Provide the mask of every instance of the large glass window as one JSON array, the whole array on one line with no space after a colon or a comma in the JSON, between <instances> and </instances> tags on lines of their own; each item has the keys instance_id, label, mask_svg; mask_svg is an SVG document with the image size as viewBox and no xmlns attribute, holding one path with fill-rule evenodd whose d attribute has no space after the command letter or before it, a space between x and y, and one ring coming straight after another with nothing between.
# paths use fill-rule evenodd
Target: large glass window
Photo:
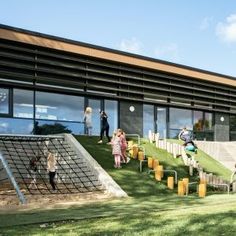
<instances>
[{"instance_id":1,"label":"large glass window","mask_svg":"<svg viewBox=\"0 0 236 236\"><path fill-rule=\"evenodd\" d=\"M113 132L113 131L117 129L118 121L118 102L116 101L109 100L105 100L105 105L104 109L106 113L108 116L108 120L110 129L109 134L110 132L110 136Z\"/></svg>"},{"instance_id":2,"label":"large glass window","mask_svg":"<svg viewBox=\"0 0 236 236\"><path fill-rule=\"evenodd\" d=\"M194 111L193 116L194 114L193 123L193 130L197 132L199 131L203 131L203 112L201 111Z\"/></svg>"},{"instance_id":3,"label":"large glass window","mask_svg":"<svg viewBox=\"0 0 236 236\"><path fill-rule=\"evenodd\" d=\"M169 111L169 121L170 129L169 134L170 138L177 138L179 133L180 132L182 128L186 127L188 130L192 130L192 111L190 110L174 108L170 108Z\"/></svg>"},{"instance_id":4,"label":"large glass window","mask_svg":"<svg viewBox=\"0 0 236 236\"><path fill-rule=\"evenodd\" d=\"M14 117L31 118L33 118L33 91L17 89L14 89L13 94L13 111Z\"/></svg>"},{"instance_id":5,"label":"large glass window","mask_svg":"<svg viewBox=\"0 0 236 236\"><path fill-rule=\"evenodd\" d=\"M163 107L157 107L157 132L159 133L159 137L163 139L167 137L167 132L166 117L167 109Z\"/></svg>"},{"instance_id":6,"label":"large glass window","mask_svg":"<svg viewBox=\"0 0 236 236\"><path fill-rule=\"evenodd\" d=\"M84 107L84 98L82 97L65 95L52 93L40 92L36 92L36 118L39 119L57 120L64 121L82 121L83 119Z\"/></svg>"},{"instance_id":7,"label":"large glass window","mask_svg":"<svg viewBox=\"0 0 236 236\"><path fill-rule=\"evenodd\" d=\"M185 127L190 130L192 130L192 111L190 110L174 108L170 108L169 112L170 116L169 118L170 124L170 129L183 129L181 128Z\"/></svg>"},{"instance_id":8,"label":"large glass window","mask_svg":"<svg viewBox=\"0 0 236 236\"><path fill-rule=\"evenodd\" d=\"M27 119L16 119L4 118L0 118L0 133L5 134L32 134L33 128L33 120Z\"/></svg>"},{"instance_id":9,"label":"large glass window","mask_svg":"<svg viewBox=\"0 0 236 236\"><path fill-rule=\"evenodd\" d=\"M151 105L144 104L143 107L143 137L149 138L148 137L149 130L152 130L150 131L155 132L154 121L154 107L155 106Z\"/></svg>"},{"instance_id":10,"label":"large glass window","mask_svg":"<svg viewBox=\"0 0 236 236\"><path fill-rule=\"evenodd\" d=\"M236 115L230 115L230 140L232 141L236 141Z\"/></svg>"},{"instance_id":11,"label":"large glass window","mask_svg":"<svg viewBox=\"0 0 236 236\"><path fill-rule=\"evenodd\" d=\"M88 100L88 104L92 109L92 135L99 135L100 133L100 116L101 106L101 102L100 100L90 99Z\"/></svg>"},{"instance_id":12,"label":"large glass window","mask_svg":"<svg viewBox=\"0 0 236 236\"><path fill-rule=\"evenodd\" d=\"M205 112L205 116L204 125L205 130L212 130L213 126L213 114L211 113Z\"/></svg>"},{"instance_id":13,"label":"large glass window","mask_svg":"<svg viewBox=\"0 0 236 236\"><path fill-rule=\"evenodd\" d=\"M76 135L79 135L84 134L84 125L83 123L67 122L60 122L40 120L37 120L36 123L34 131L35 131L35 134L40 134L44 135L49 134L68 133L72 133Z\"/></svg>"},{"instance_id":14,"label":"large glass window","mask_svg":"<svg viewBox=\"0 0 236 236\"><path fill-rule=\"evenodd\" d=\"M0 89L0 114L9 114L9 89L1 88Z\"/></svg>"}]
</instances>

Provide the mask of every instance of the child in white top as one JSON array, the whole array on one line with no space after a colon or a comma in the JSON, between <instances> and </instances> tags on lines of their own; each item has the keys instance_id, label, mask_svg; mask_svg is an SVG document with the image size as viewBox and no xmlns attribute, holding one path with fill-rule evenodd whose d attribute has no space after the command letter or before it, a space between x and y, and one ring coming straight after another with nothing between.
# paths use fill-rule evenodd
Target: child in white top
<instances>
[{"instance_id":1,"label":"child in white top","mask_svg":"<svg viewBox=\"0 0 236 236\"><path fill-rule=\"evenodd\" d=\"M90 136L92 135L92 109L91 107L87 107L84 113L84 115L83 119L85 123L86 134Z\"/></svg>"},{"instance_id":2,"label":"child in white top","mask_svg":"<svg viewBox=\"0 0 236 236\"><path fill-rule=\"evenodd\" d=\"M54 154L50 151L49 151L47 159L47 170L49 174L49 178L50 182L51 185L53 190L56 190L55 181L54 181L56 173L56 159Z\"/></svg>"}]
</instances>

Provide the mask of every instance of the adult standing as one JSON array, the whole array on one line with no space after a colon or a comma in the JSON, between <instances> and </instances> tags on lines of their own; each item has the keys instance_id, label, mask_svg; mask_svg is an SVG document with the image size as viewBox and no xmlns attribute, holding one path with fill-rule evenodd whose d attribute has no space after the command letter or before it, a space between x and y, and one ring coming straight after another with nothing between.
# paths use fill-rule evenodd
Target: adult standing
<instances>
[{"instance_id":1,"label":"adult standing","mask_svg":"<svg viewBox=\"0 0 236 236\"><path fill-rule=\"evenodd\" d=\"M106 135L106 136L108 140L108 142L109 144L111 140L109 136L109 128L108 117L106 113L104 112L106 111L101 111L100 113L101 125L100 140L99 139L98 143L102 143L103 141L104 131Z\"/></svg>"},{"instance_id":2,"label":"adult standing","mask_svg":"<svg viewBox=\"0 0 236 236\"><path fill-rule=\"evenodd\" d=\"M85 131L88 136L91 136L92 134L92 108L90 107L86 107L84 114L83 121L84 119L85 125Z\"/></svg>"}]
</instances>

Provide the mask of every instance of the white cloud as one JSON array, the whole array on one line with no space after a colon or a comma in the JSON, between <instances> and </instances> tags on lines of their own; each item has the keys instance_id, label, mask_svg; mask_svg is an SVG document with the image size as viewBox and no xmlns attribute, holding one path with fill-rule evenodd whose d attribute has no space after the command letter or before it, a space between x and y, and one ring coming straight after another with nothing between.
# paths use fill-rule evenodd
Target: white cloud
<instances>
[{"instance_id":1,"label":"white cloud","mask_svg":"<svg viewBox=\"0 0 236 236\"><path fill-rule=\"evenodd\" d=\"M1 122L0 127L5 128L9 127L8 126L8 123L2 123Z\"/></svg>"},{"instance_id":2,"label":"white cloud","mask_svg":"<svg viewBox=\"0 0 236 236\"><path fill-rule=\"evenodd\" d=\"M142 43L134 37L130 39L123 39L121 42L119 46L119 50L128 52L137 54L141 54L142 52Z\"/></svg>"},{"instance_id":3,"label":"white cloud","mask_svg":"<svg viewBox=\"0 0 236 236\"><path fill-rule=\"evenodd\" d=\"M212 17L205 17L200 24L200 30L204 31L205 30L209 28L211 23L212 23L213 19Z\"/></svg>"},{"instance_id":4,"label":"white cloud","mask_svg":"<svg viewBox=\"0 0 236 236\"><path fill-rule=\"evenodd\" d=\"M170 43L170 44L163 46L159 46L155 49L154 53L157 58L160 59L176 62L179 60L179 52L178 45L174 43Z\"/></svg>"},{"instance_id":5,"label":"white cloud","mask_svg":"<svg viewBox=\"0 0 236 236\"><path fill-rule=\"evenodd\" d=\"M232 14L226 18L226 22L222 23L223 22L219 22L216 27L216 35L222 40L229 43L235 43L236 41L236 14Z\"/></svg>"}]
</instances>

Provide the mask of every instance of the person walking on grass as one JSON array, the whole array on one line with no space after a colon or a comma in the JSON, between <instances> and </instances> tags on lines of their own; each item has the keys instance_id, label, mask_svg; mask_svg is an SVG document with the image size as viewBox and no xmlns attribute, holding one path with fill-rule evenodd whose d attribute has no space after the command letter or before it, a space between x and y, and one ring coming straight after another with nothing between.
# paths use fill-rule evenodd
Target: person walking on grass
<instances>
[{"instance_id":1,"label":"person walking on grass","mask_svg":"<svg viewBox=\"0 0 236 236\"><path fill-rule=\"evenodd\" d=\"M99 143L103 143L103 139L104 133L105 132L108 142L108 144L109 144L111 140L109 136L109 128L108 117L106 113L104 112L106 111L101 111L100 114L101 124L100 139L98 142Z\"/></svg>"}]
</instances>

